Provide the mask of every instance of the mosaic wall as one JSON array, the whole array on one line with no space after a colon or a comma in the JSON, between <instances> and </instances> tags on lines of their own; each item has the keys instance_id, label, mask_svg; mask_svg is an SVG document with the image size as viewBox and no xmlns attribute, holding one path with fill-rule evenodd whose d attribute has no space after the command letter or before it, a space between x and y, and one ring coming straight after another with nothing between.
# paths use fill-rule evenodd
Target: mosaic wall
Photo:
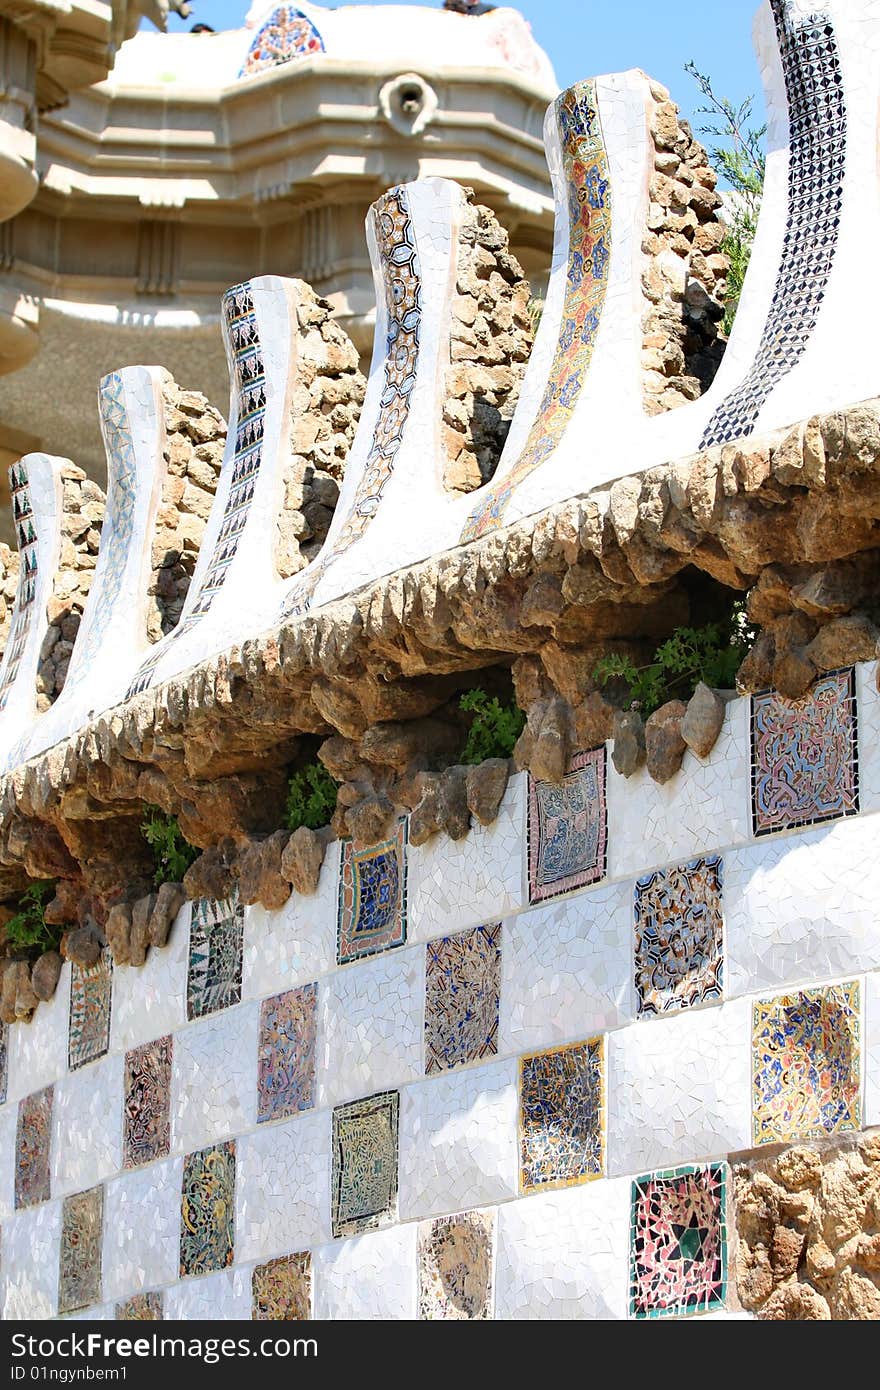
<instances>
[{"instance_id":1,"label":"mosaic wall","mask_svg":"<svg viewBox=\"0 0 880 1390\"><path fill-rule=\"evenodd\" d=\"M701 448L749 435L767 398L782 379L797 365L807 348L817 322L836 255L843 200L846 155L847 115L836 35L828 10L819 5L806 15L797 0L770 0L776 25L789 111L790 145L786 234L775 289L761 340L751 368L741 385L718 407L703 436Z\"/></svg>"},{"instance_id":2,"label":"mosaic wall","mask_svg":"<svg viewBox=\"0 0 880 1390\"><path fill-rule=\"evenodd\" d=\"M0 670L0 712L5 708L11 687L17 676L29 632L35 597L38 565L38 548L26 468L20 460L9 469L11 504L20 560L19 577L13 616Z\"/></svg>"},{"instance_id":3,"label":"mosaic wall","mask_svg":"<svg viewBox=\"0 0 880 1390\"><path fill-rule=\"evenodd\" d=\"M312 21L300 10L290 5L281 5L273 11L257 32L239 73L240 77L251 76L296 59L324 52L324 44L320 34Z\"/></svg>"},{"instance_id":4,"label":"mosaic wall","mask_svg":"<svg viewBox=\"0 0 880 1390\"><path fill-rule=\"evenodd\" d=\"M310 567L306 578L297 582L282 605L282 616L287 617L307 612L316 588L327 569L366 531L377 509L400 448L416 382L420 344L422 309L422 282L417 242L405 187L391 188L370 210L384 283L387 322L383 390L372 443L345 521L318 563Z\"/></svg>"},{"instance_id":5,"label":"mosaic wall","mask_svg":"<svg viewBox=\"0 0 880 1390\"><path fill-rule=\"evenodd\" d=\"M5 1317L220 1318L654 1318L737 1313L727 1274L728 1161L748 1149L852 1133L880 1123L880 924L873 850L880 802L880 698L873 666L818 681L807 701L759 703L766 741L755 740L752 701L733 701L714 754L664 788L619 777L601 748L577 755L561 789L514 776L495 824L414 848L401 821L386 842L360 851L345 843L327 855L317 892L274 912L203 900L183 908L165 949L151 952L143 969L65 969L57 997L30 1024L7 1029L8 1099L0 1107L0 1307ZM769 836L751 823L757 769L767 767L797 809L817 795L834 816ZM849 787L851 760L839 755L841 740L861 761L859 814L833 790Z\"/></svg>"},{"instance_id":6,"label":"mosaic wall","mask_svg":"<svg viewBox=\"0 0 880 1390\"><path fill-rule=\"evenodd\" d=\"M511 497L517 486L550 456L559 443L575 411L591 362L606 296L612 240L612 203L611 182L594 82L582 82L562 93L554 104L569 200L568 211L569 239L566 289L559 336L544 395L522 452L498 481L485 490L462 531L461 542L471 541L501 527Z\"/></svg>"}]
</instances>

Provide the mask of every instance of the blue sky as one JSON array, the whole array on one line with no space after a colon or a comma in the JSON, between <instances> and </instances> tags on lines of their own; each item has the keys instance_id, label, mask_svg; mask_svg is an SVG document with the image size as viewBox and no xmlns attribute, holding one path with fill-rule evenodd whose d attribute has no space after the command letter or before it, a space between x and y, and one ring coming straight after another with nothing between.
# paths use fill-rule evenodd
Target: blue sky
<instances>
[{"instance_id":1,"label":"blue sky","mask_svg":"<svg viewBox=\"0 0 880 1390\"><path fill-rule=\"evenodd\" d=\"M692 79L682 69L689 58L711 76L718 92L737 101L750 94L756 95L759 115L763 110L759 79L751 42L751 24L758 0L522 0L516 7L529 19L538 40L550 55L561 85L602 73L640 66L666 84L686 115L699 125L703 119L693 113L700 100ZM239 27L249 7L249 0L194 0L192 17L183 22L173 15L170 28L187 30L199 19L217 29ZM386 0L393 5L410 0Z\"/></svg>"}]
</instances>

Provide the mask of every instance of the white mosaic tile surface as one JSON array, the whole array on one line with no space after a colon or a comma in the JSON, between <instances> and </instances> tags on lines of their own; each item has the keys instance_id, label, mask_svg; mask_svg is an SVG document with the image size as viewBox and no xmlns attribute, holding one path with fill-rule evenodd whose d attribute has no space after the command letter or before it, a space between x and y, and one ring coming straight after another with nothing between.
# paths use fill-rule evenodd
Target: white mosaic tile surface
<instances>
[{"instance_id":1,"label":"white mosaic tile surface","mask_svg":"<svg viewBox=\"0 0 880 1390\"><path fill-rule=\"evenodd\" d=\"M630 1175L720 1156L750 1147L750 1017L748 1001L739 1000L714 1008L692 1011L658 1021L646 1021L608 1036L607 1094L609 1098L607 1131L609 1176Z\"/></svg>"},{"instance_id":2,"label":"white mosaic tile surface","mask_svg":"<svg viewBox=\"0 0 880 1390\"><path fill-rule=\"evenodd\" d=\"M416 1268L417 1224L411 1223L367 1234L321 1247L313 1252L314 1316L318 1319L357 1319L374 1320L413 1319L416 1315Z\"/></svg>"},{"instance_id":3,"label":"white mosaic tile surface","mask_svg":"<svg viewBox=\"0 0 880 1390\"><path fill-rule=\"evenodd\" d=\"M499 1052L522 1052L588 1036L622 1024L632 1017L631 955L633 886L628 882L598 887L536 907L505 923L503 932Z\"/></svg>"},{"instance_id":4,"label":"white mosaic tile surface","mask_svg":"<svg viewBox=\"0 0 880 1390\"><path fill-rule=\"evenodd\" d=\"M408 939L424 941L470 927L499 920L509 913L518 911L524 902L522 842L524 833L526 774L511 777L497 820L487 828L475 823L462 841L454 842L439 833L421 847L409 846L408 901Z\"/></svg>"},{"instance_id":5,"label":"white mosaic tile surface","mask_svg":"<svg viewBox=\"0 0 880 1390\"><path fill-rule=\"evenodd\" d=\"M126 1173L106 1185L104 1203L103 1292L108 1300L121 1299L174 1281L178 1278L179 1260L181 1192L183 1160L175 1157Z\"/></svg>"},{"instance_id":6,"label":"white mosaic tile surface","mask_svg":"<svg viewBox=\"0 0 880 1390\"><path fill-rule=\"evenodd\" d=\"M180 1031L174 1039L171 1097L171 1143L173 1152L188 1152L240 1133L256 1124L257 1102L257 1064L259 1009L255 1003L247 1003L209 1016Z\"/></svg>"},{"instance_id":7,"label":"white mosaic tile surface","mask_svg":"<svg viewBox=\"0 0 880 1390\"><path fill-rule=\"evenodd\" d=\"M246 1321L251 1319L251 1268L236 1268L188 1280L183 1280L166 1291L165 1317L169 1320L204 1320L209 1322L230 1321Z\"/></svg>"},{"instance_id":8,"label":"white mosaic tile surface","mask_svg":"<svg viewBox=\"0 0 880 1390\"><path fill-rule=\"evenodd\" d=\"M52 1130L52 1194L57 1196L89 1188L121 1168L122 1150L123 1057L111 1055L67 1075L55 1084Z\"/></svg>"},{"instance_id":9,"label":"white mosaic tile surface","mask_svg":"<svg viewBox=\"0 0 880 1390\"><path fill-rule=\"evenodd\" d=\"M329 846L322 867L317 892L311 895L300 895L293 891L283 909L270 912L259 905L248 906L245 913L242 998L258 997L312 981L336 966L336 912L340 849L340 844L337 840Z\"/></svg>"},{"instance_id":10,"label":"white mosaic tile surface","mask_svg":"<svg viewBox=\"0 0 880 1390\"><path fill-rule=\"evenodd\" d=\"M390 951L340 970L323 982L319 988L318 1105L332 1105L399 1085L423 1075L424 998L425 994L425 952L423 947Z\"/></svg>"},{"instance_id":11,"label":"white mosaic tile surface","mask_svg":"<svg viewBox=\"0 0 880 1390\"><path fill-rule=\"evenodd\" d=\"M856 666L856 683L858 726L860 807L863 812L880 811L880 693L877 688L879 666L875 663L866 663Z\"/></svg>"},{"instance_id":12,"label":"white mosaic tile surface","mask_svg":"<svg viewBox=\"0 0 880 1390\"><path fill-rule=\"evenodd\" d=\"M330 1237L331 1111L300 1114L286 1122L261 1126L257 1131L238 1140L236 1148L236 1257L260 1259L306 1249Z\"/></svg>"},{"instance_id":13,"label":"white mosaic tile surface","mask_svg":"<svg viewBox=\"0 0 880 1390\"><path fill-rule=\"evenodd\" d=\"M497 1220L496 1319L617 1319L626 1317L630 1204L630 1182L625 1179L596 1181L585 1185L526 1198L499 1206Z\"/></svg>"},{"instance_id":14,"label":"white mosaic tile surface","mask_svg":"<svg viewBox=\"0 0 880 1390\"><path fill-rule=\"evenodd\" d=\"M401 1220L486 1206L517 1194L517 1074L515 1058L493 1064L454 1072L407 1088L401 1093L399 1207Z\"/></svg>"},{"instance_id":15,"label":"white mosaic tile surface","mask_svg":"<svg viewBox=\"0 0 880 1390\"><path fill-rule=\"evenodd\" d=\"M30 1022L11 1025L8 1030L9 1063L7 1096L9 1101L17 1100L41 1089L64 1074L67 1070L70 966L65 963L54 997L47 1003L41 1003L38 1012Z\"/></svg>"},{"instance_id":16,"label":"white mosaic tile surface","mask_svg":"<svg viewBox=\"0 0 880 1390\"><path fill-rule=\"evenodd\" d=\"M150 948L144 967L118 967L114 969L111 1017L111 1047L115 1050L128 1049L150 1041L181 1028L186 1022L187 969L191 907L187 902L177 915L165 947L160 949Z\"/></svg>"},{"instance_id":17,"label":"white mosaic tile surface","mask_svg":"<svg viewBox=\"0 0 880 1390\"><path fill-rule=\"evenodd\" d=\"M2 1226L2 1255L0 1259L0 1280L3 1290L3 1320L44 1319L54 1317L57 1309L61 1227L61 1202L53 1201L17 1214Z\"/></svg>"}]
</instances>

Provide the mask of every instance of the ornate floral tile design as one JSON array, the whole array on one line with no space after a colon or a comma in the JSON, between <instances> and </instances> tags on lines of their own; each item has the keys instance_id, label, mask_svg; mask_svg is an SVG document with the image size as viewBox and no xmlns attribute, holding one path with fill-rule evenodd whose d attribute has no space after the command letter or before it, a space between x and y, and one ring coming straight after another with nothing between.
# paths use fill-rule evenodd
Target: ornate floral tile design
<instances>
[{"instance_id":1,"label":"ornate floral tile design","mask_svg":"<svg viewBox=\"0 0 880 1390\"><path fill-rule=\"evenodd\" d=\"M407 820L401 819L390 839L367 849L357 851L351 841L343 843L340 870L337 927L337 957L340 965L404 944L406 937L407 900L406 881Z\"/></svg>"},{"instance_id":2,"label":"ornate floral tile design","mask_svg":"<svg viewBox=\"0 0 880 1390\"><path fill-rule=\"evenodd\" d=\"M17 1209L48 1201L51 1195L50 1152L54 1087L50 1086L21 1100L18 1108L16 1142L15 1205Z\"/></svg>"},{"instance_id":3,"label":"ornate floral tile design","mask_svg":"<svg viewBox=\"0 0 880 1390\"><path fill-rule=\"evenodd\" d=\"M397 1210L399 1093L392 1090L336 1107L333 1112L332 1193L332 1229L334 1237L350 1235L376 1229L393 1221Z\"/></svg>"},{"instance_id":4,"label":"ornate floral tile design","mask_svg":"<svg viewBox=\"0 0 880 1390\"><path fill-rule=\"evenodd\" d=\"M474 1211L424 1222L419 1225L418 1243L419 1316L425 1320L484 1320L492 1318L493 1278L494 1214L490 1211Z\"/></svg>"},{"instance_id":5,"label":"ornate floral tile design","mask_svg":"<svg viewBox=\"0 0 880 1390\"><path fill-rule=\"evenodd\" d=\"M242 977L244 912L236 897L221 901L200 899L193 902L190 933L189 968L187 986L187 1018L195 1019L240 1002Z\"/></svg>"},{"instance_id":6,"label":"ornate floral tile design","mask_svg":"<svg viewBox=\"0 0 880 1390\"><path fill-rule=\"evenodd\" d=\"M255 1267L252 1276L252 1320L309 1320L311 1316L312 1277L310 1252L302 1252L274 1259Z\"/></svg>"},{"instance_id":7,"label":"ornate floral tile design","mask_svg":"<svg viewBox=\"0 0 880 1390\"><path fill-rule=\"evenodd\" d=\"M258 1122L282 1118L314 1106L316 1036L317 1028L317 984L310 984L264 1000L261 1007L258 1064Z\"/></svg>"},{"instance_id":8,"label":"ornate floral tile design","mask_svg":"<svg viewBox=\"0 0 880 1390\"><path fill-rule=\"evenodd\" d=\"M450 1069L497 1054L501 964L501 926L481 927L431 942L427 945L425 1023L425 1070L427 1074Z\"/></svg>"},{"instance_id":9,"label":"ornate floral tile design","mask_svg":"<svg viewBox=\"0 0 880 1390\"><path fill-rule=\"evenodd\" d=\"M596 882L604 878L606 863L607 818L606 793L606 751L604 747L575 755L568 773L559 785L529 777L528 831L529 881L530 902L538 903Z\"/></svg>"},{"instance_id":10,"label":"ornate floral tile design","mask_svg":"<svg viewBox=\"0 0 880 1390\"><path fill-rule=\"evenodd\" d=\"M521 1182L523 1192L571 1186L601 1176L604 1168L604 1043L601 1037L589 1041L549 1050L521 1058L520 1066L520 1126Z\"/></svg>"},{"instance_id":11,"label":"ornate floral tile design","mask_svg":"<svg viewBox=\"0 0 880 1390\"><path fill-rule=\"evenodd\" d=\"M180 1248L180 1276L185 1277L220 1270L232 1264L234 1249L235 1173L235 1141L227 1142L187 1155L184 1164L182 1187Z\"/></svg>"},{"instance_id":12,"label":"ornate floral tile design","mask_svg":"<svg viewBox=\"0 0 880 1390\"><path fill-rule=\"evenodd\" d=\"M643 1015L669 1013L722 998L723 989L722 857L714 855L646 875L636 882L634 912L635 923L634 966L638 1014Z\"/></svg>"},{"instance_id":13,"label":"ornate floral tile design","mask_svg":"<svg viewBox=\"0 0 880 1390\"><path fill-rule=\"evenodd\" d=\"M772 691L753 696L751 722L753 831L757 836L856 814L859 808L857 756L857 721L854 671L850 669L820 677L803 700L793 702Z\"/></svg>"},{"instance_id":14,"label":"ornate floral tile design","mask_svg":"<svg viewBox=\"0 0 880 1390\"><path fill-rule=\"evenodd\" d=\"M92 1306L101 1302L101 1258L103 1231L103 1210L104 1188L100 1185L65 1198L62 1208L59 1291L59 1313L66 1313Z\"/></svg>"},{"instance_id":15,"label":"ornate floral tile design","mask_svg":"<svg viewBox=\"0 0 880 1390\"><path fill-rule=\"evenodd\" d=\"M128 1051L125 1058L123 1133L123 1168L133 1168L168 1155L170 1147L170 1097L173 1041L171 1034Z\"/></svg>"},{"instance_id":16,"label":"ornate floral tile design","mask_svg":"<svg viewBox=\"0 0 880 1390\"><path fill-rule=\"evenodd\" d=\"M753 1138L756 1145L816 1138L861 1127L860 1022L860 983L856 981L780 995L773 999L756 1001L753 1006Z\"/></svg>"},{"instance_id":17,"label":"ornate floral tile design","mask_svg":"<svg viewBox=\"0 0 880 1390\"><path fill-rule=\"evenodd\" d=\"M726 1289L726 1169L723 1162L699 1167L684 1167L636 1179L632 1185L630 1270L630 1316L639 1319L670 1317L709 1312L724 1305Z\"/></svg>"},{"instance_id":18,"label":"ornate floral tile design","mask_svg":"<svg viewBox=\"0 0 880 1390\"><path fill-rule=\"evenodd\" d=\"M84 968L72 963L70 989L68 1060L69 1069L75 1069L106 1055L109 1045L112 991L112 956L106 948L94 966Z\"/></svg>"},{"instance_id":19,"label":"ornate floral tile design","mask_svg":"<svg viewBox=\"0 0 880 1390\"><path fill-rule=\"evenodd\" d=\"M289 61L325 51L324 43L316 27L302 11L291 5L281 5L272 11L252 42L239 76L243 77L257 74Z\"/></svg>"},{"instance_id":20,"label":"ornate floral tile design","mask_svg":"<svg viewBox=\"0 0 880 1390\"><path fill-rule=\"evenodd\" d=\"M116 1305L116 1320L164 1320L163 1296L161 1292L146 1293L134 1295Z\"/></svg>"}]
</instances>

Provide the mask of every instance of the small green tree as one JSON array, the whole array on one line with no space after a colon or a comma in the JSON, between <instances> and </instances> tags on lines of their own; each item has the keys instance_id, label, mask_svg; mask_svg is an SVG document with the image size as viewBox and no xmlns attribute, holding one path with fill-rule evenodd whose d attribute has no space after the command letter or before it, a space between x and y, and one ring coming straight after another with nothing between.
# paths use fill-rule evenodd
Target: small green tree
<instances>
[{"instance_id":1,"label":"small green tree","mask_svg":"<svg viewBox=\"0 0 880 1390\"><path fill-rule=\"evenodd\" d=\"M286 809L286 827L292 831L304 826L315 831L329 824L336 809L338 785L324 766L316 760L293 773L289 781Z\"/></svg>"},{"instance_id":2,"label":"small green tree","mask_svg":"<svg viewBox=\"0 0 880 1390\"><path fill-rule=\"evenodd\" d=\"M24 890L19 899L17 912L6 924L5 930L8 943L13 947L33 957L58 947L64 928L45 923L45 905L55 895L55 883L51 881L34 881Z\"/></svg>"},{"instance_id":3,"label":"small green tree","mask_svg":"<svg viewBox=\"0 0 880 1390\"><path fill-rule=\"evenodd\" d=\"M712 119L699 128L699 133L712 139L708 151L713 168L734 195L729 201L729 229L721 247L730 263L723 330L729 335L740 299L757 229L766 171L765 139L767 126L752 126L754 99L751 95L738 105L716 94L710 78L698 70L693 60L685 65L685 70L694 78L706 102L696 110Z\"/></svg>"},{"instance_id":4,"label":"small green tree","mask_svg":"<svg viewBox=\"0 0 880 1390\"><path fill-rule=\"evenodd\" d=\"M688 699L701 680L711 687L725 689L734 687L736 674L754 639L754 633L745 619L742 603L734 604L730 618L707 624L700 628L679 627L656 649L652 662L638 668L628 657L615 653L597 663L593 676L602 688L615 679L621 679L627 686L630 701L637 704L646 718L670 699Z\"/></svg>"},{"instance_id":5,"label":"small green tree","mask_svg":"<svg viewBox=\"0 0 880 1390\"><path fill-rule=\"evenodd\" d=\"M159 807L145 805L141 833L154 854L154 883L157 888L166 882L179 883L200 852L187 842L181 831L176 816L164 813Z\"/></svg>"},{"instance_id":6,"label":"small green tree","mask_svg":"<svg viewBox=\"0 0 880 1390\"><path fill-rule=\"evenodd\" d=\"M478 764L491 758L507 758L511 756L515 745L525 725L525 716L512 698L504 705L497 696L490 697L483 689L475 688L461 696L459 704L461 711L473 715L461 760L464 765Z\"/></svg>"}]
</instances>

